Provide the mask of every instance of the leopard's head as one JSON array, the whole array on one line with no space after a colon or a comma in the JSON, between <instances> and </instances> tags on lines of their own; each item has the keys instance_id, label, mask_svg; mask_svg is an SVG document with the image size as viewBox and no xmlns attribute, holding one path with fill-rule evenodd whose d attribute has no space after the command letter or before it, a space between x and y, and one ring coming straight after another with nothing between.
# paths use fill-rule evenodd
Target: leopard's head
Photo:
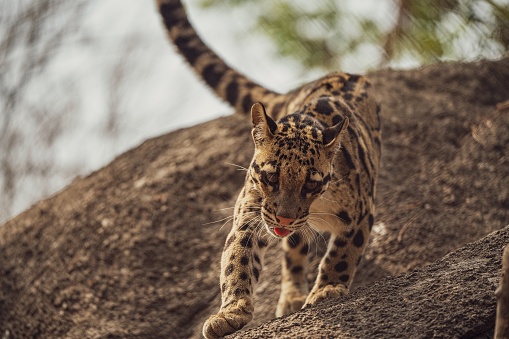
<instances>
[{"instance_id":1,"label":"leopard's head","mask_svg":"<svg viewBox=\"0 0 509 339\"><path fill-rule=\"evenodd\" d=\"M255 154L249 170L249 174L262 198L261 207L261 217L269 233L278 237L284 237L306 225L311 204L326 191L332 178L334 158L336 153L340 146L340 139L348 124L348 118L330 127L325 127L317 120L308 115L300 114L292 114L284 117L277 122L267 115L262 103L255 103L251 110L253 126L252 134L255 145Z\"/></svg>"}]
</instances>

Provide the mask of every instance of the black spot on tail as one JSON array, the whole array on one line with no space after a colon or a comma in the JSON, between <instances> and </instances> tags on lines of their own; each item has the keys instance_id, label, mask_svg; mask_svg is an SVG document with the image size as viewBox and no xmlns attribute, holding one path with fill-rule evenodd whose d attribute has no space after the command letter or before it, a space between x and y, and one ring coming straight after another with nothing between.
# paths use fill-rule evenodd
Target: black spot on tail
<instances>
[{"instance_id":1,"label":"black spot on tail","mask_svg":"<svg viewBox=\"0 0 509 339\"><path fill-rule=\"evenodd\" d=\"M160 8L160 12L162 12L165 17L171 15L171 13L173 13L181 8L181 5L177 2L170 2L172 3L167 3L161 4Z\"/></svg>"},{"instance_id":2,"label":"black spot on tail","mask_svg":"<svg viewBox=\"0 0 509 339\"><path fill-rule=\"evenodd\" d=\"M244 112L250 112L251 108L253 104L253 101L250 94L246 94L242 101L242 107Z\"/></svg>"},{"instance_id":3,"label":"black spot on tail","mask_svg":"<svg viewBox=\"0 0 509 339\"><path fill-rule=\"evenodd\" d=\"M238 98L238 94L239 90L238 86L237 79L234 79L233 81L229 83L226 89L226 98L229 103L233 105L235 105L236 102Z\"/></svg>"},{"instance_id":4,"label":"black spot on tail","mask_svg":"<svg viewBox=\"0 0 509 339\"><path fill-rule=\"evenodd\" d=\"M217 64L213 64L208 65L203 69L202 74L203 79L207 82L207 84L213 88L216 88L224 74L224 70L218 70L217 68Z\"/></svg>"},{"instance_id":5,"label":"black spot on tail","mask_svg":"<svg viewBox=\"0 0 509 339\"><path fill-rule=\"evenodd\" d=\"M190 42L195 38L191 36L179 36L174 40L174 44L178 47L179 51L183 54L191 65L194 65L197 59L202 55L204 51L198 47L191 46Z\"/></svg>"}]
</instances>

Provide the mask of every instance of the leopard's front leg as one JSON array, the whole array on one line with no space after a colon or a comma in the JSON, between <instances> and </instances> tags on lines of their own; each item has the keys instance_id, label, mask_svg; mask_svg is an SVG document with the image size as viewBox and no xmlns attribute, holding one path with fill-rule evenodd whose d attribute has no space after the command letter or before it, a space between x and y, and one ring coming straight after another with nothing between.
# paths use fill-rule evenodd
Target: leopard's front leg
<instances>
[{"instance_id":1,"label":"leopard's front leg","mask_svg":"<svg viewBox=\"0 0 509 339\"><path fill-rule=\"evenodd\" d=\"M267 241L256 236L261 232L255 232L253 225L249 222L239 217L228 237L222 254L220 279L222 300L222 304L218 313L209 317L205 323L203 329L203 335L207 338L218 338L234 332L240 329L250 322L253 316L254 307L253 305L252 296L254 289L254 284L258 281L262 266L263 257L267 246Z\"/></svg>"},{"instance_id":2,"label":"leopard's front leg","mask_svg":"<svg viewBox=\"0 0 509 339\"><path fill-rule=\"evenodd\" d=\"M364 223L358 228L354 228L350 231L339 234L332 235L330 241L327 251L320 264L318 275L313 288L307 298L304 307L315 304L325 299L342 296L347 294L358 265L368 241L369 232L368 223Z\"/></svg>"},{"instance_id":3,"label":"leopard's front leg","mask_svg":"<svg viewBox=\"0 0 509 339\"><path fill-rule=\"evenodd\" d=\"M276 316L280 317L291 312L299 310L303 306L309 292L306 274L308 246L302 235L296 232L290 236L283 239L282 243L284 252L284 258L282 263L281 292L276 311Z\"/></svg>"}]
</instances>

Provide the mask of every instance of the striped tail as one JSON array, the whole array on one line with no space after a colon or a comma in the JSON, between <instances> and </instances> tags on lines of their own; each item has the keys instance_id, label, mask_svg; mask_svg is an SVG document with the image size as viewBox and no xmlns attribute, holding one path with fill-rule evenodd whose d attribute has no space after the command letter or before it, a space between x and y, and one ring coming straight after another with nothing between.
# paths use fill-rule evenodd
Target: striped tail
<instances>
[{"instance_id":1,"label":"striped tail","mask_svg":"<svg viewBox=\"0 0 509 339\"><path fill-rule=\"evenodd\" d=\"M276 93L271 91L256 83L236 71L229 66L214 52L206 46L188 20L185 10L180 0L157 0L158 7L161 14L170 39L194 70L218 96L235 108L236 112L244 114L249 114L252 105L256 102L262 102L266 107L269 114L275 108L274 104L281 101L283 97Z\"/></svg>"}]
</instances>

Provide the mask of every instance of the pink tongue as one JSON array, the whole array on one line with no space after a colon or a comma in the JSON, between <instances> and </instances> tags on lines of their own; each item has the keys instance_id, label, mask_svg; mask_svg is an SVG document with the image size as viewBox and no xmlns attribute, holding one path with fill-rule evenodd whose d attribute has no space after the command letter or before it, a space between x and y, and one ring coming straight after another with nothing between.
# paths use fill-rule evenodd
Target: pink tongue
<instances>
[{"instance_id":1,"label":"pink tongue","mask_svg":"<svg viewBox=\"0 0 509 339\"><path fill-rule=\"evenodd\" d=\"M281 237L284 237L291 233L291 231L287 229L274 227L274 231L276 234L277 235Z\"/></svg>"}]
</instances>

